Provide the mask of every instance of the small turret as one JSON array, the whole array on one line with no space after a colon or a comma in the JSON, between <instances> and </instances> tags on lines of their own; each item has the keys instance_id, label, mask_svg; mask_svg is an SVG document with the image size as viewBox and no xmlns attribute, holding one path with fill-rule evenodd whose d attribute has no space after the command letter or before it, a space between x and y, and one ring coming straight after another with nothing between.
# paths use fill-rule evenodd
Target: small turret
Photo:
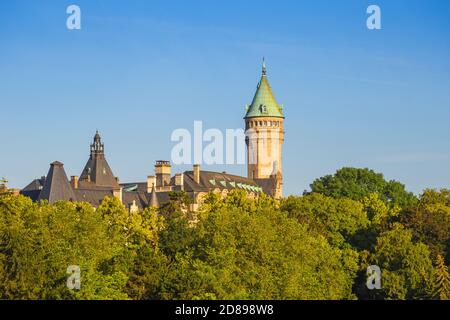
<instances>
[{"instance_id":1,"label":"small turret","mask_svg":"<svg viewBox=\"0 0 450 320\"><path fill-rule=\"evenodd\" d=\"M159 208L159 203L156 192L155 185L153 184L151 195L150 204L151 207L155 208Z\"/></svg>"},{"instance_id":2,"label":"small turret","mask_svg":"<svg viewBox=\"0 0 450 320\"><path fill-rule=\"evenodd\" d=\"M95 156L104 155L104 144L101 143L101 138L98 131L97 129L93 140L93 144L91 144L90 149L91 153L91 157Z\"/></svg>"}]
</instances>

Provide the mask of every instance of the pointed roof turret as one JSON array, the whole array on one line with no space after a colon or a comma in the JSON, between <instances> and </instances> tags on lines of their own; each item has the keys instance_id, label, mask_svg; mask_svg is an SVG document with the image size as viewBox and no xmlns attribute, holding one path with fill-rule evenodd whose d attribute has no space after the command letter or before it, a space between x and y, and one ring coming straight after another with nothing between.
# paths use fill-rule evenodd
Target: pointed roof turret
<instances>
[{"instance_id":1,"label":"pointed roof turret","mask_svg":"<svg viewBox=\"0 0 450 320\"><path fill-rule=\"evenodd\" d=\"M90 147L91 149L91 156L92 154L97 155L104 155L104 146L101 142L101 138L97 129L93 141L93 145L92 143Z\"/></svg>"},{"instance_id":2,"label":"pointed roof turret","mask_svg":"<svg viewBox=\"0 0 450 320\"><path fill-rule=\"evenodd\" d=\"M153 183L152 189L150 202L150 206L155 208L159 208L159 203L156 192L155 188L155 184Z\"/></svg>"},{"instance_id":3,"label":"pointed roof turret","mask_svg":"<svg viewBox=\"0 0 450 320\"><path fill-rule=\"evenodd\" d=\"M76 201L76 197L74 192L69 182L62 163L57 161L51 163L44 185L39 195L38 200L48 200L50 204L52 204L60 200L72 201Z\"/></svg>"},{"instance_id":4,"label":"pointed roof turret","mask_svg":"<svg viewBox=\"0 0 450 320\"><path fill-rule=\"evenodd\" d=\"M284 118L282 111L282 106L278 104L274 96L271 88L267 78L267 71L265 61L263 58L262 71L262 75L252 102L250 106L247 107L247 112L244 118L263 117L273 117Z\"/></svg>"},{"instance_id":5,"label":"pointed roof turret","mask_svg":"<svg viewBox=\"0 0 450 320\"><path fill-rule=\"evenodd\" d=\"M83 170L80 176L79 183L80 188L86 187L88 183L89 187L95 186L105 188L117 189L120 188L118 183L108 163L105 158L104 149L104 145L101 141L101 138L98 129L93 139L93 142L90 146L90 157Z\"/></svg>"}]
</instances>

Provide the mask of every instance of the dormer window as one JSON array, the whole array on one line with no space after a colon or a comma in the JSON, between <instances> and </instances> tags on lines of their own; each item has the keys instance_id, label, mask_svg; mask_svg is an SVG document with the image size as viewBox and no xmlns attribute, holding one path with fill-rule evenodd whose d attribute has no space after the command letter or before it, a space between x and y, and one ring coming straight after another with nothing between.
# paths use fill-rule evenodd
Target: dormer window
<instances>
[{"instance_id":1,"label":"dormer window","mask_svg":"<svg viewBox=\"0 0 450 320\"><path fill-rule=\"evenodd\" d=\"M263 105L260 105L260 112L264 114L268 113L267 112L267 106Z\"/></svg>"}]
</instances>

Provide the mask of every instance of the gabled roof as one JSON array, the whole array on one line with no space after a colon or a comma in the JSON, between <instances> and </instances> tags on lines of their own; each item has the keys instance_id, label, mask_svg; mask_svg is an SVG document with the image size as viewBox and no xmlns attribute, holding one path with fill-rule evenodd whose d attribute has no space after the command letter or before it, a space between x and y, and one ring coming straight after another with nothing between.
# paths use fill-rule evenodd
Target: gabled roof
<instances>
[{"instance_id":1,"label":"gabled roof","mask_svg":"<svg viewBox=\"0 0 450 320\"><path fill-rule=\"evenodd\" d=\"M267 78L265 63L263 63L262 75L252 102L250 106L248 106L245 118L262 117L273 117L284 118L282 111L282 106L278 105L271 88Z\"/></svg>"},{"instance_id":2,"label":"gabled roof","mask_svg":"<svg viewBox=\"0 0 450 320\"><path fill-rule=\"evenodd\" d=\"M45 183L46 177L44 176L38 179L35 179L22 189L22 192L36 191L42 189Z\"/></svg>"},{"instance_id":3,"label":"gabled roof","mask_svg":"<svg viewBox=\"0 0 450 320\"><path fill-rule=\"evenodd\" d=\"M77 200L76 196L69 182L62 163L57 161L51 163L49 171L43 187L39 195L38 200L48 200L52 204L55 202L60 200L75 201Z\"/></svg>"},{"instance_id":4,"label":"gabled roof","mask_svg":"<svg viewBox=\"0 0 450 320\"><path fill-rule=\"evenodd\" d=\"M139 192L123 192L122 197L122 202L127 208L131 208L130 207L133 203L138 206L139 209L142 209L148 206L148 199L145 193Z\"/></svg>"}]
</instances>

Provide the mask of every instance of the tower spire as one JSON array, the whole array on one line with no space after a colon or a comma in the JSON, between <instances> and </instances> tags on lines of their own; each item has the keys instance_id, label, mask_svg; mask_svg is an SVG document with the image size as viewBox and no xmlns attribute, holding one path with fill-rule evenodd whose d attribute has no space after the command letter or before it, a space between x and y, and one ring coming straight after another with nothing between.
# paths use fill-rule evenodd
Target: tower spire
<instances>
[{"instance_id":1,"label":"tower spire","mask_svg":"<svg viewBox=\"0 0 450 320\"><path fill-rule=\"evenodd\" d=\"M273 93L268 80L266 69L265 58L263 58L262 65L262 75L257 87L254 97L250 106L246 109L246 113L245 118L264 117L273 117L284 118L282 108L282 106L278 104Z\"/></svg>"},{"instance_id":2,"label":"tower spire","mask_svg":"<svg viewBox=\"0 0 450 320\"><path fill-rule=\"evenodd\" d=\"M91 156L96 156L105 154L104 153L104 146L101 142L101 138L99 133L97 129L93 141L93 145L92 143L90 147L91 151Z\"/></svg>"},{"instance_id":3,"label":"tower spire","mask_svg":"<svg viewBox=\"0 0 450 320\"><path fill-rule=\"evenodd\" d=\"M263 57L262 66L262 76L266 76L267 72L266 70L265 57Z\"/></svg>"}]
</instances>

